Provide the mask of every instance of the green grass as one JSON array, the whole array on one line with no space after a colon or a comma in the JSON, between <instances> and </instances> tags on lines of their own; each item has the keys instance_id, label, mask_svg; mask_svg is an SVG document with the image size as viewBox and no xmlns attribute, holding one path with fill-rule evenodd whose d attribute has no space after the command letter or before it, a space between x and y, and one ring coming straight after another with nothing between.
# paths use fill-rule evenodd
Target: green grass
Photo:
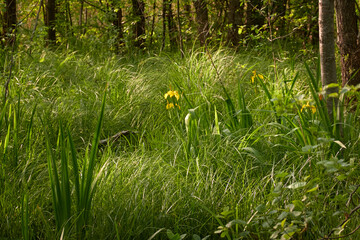
<instances>
[{"instance_id":1,"label":"green grass","mask_svg":"<svg viewBox=\"0 0 360 240\"><path fill-rule=\"evenodd\" d=\"M32 56L21 52L15 56L14 74L10 84L10 97L0 108L0 206L0 239L50 239L54 238L75 239L177 239L184 233L188 239L200 237L235 239L281 239L315 239L327 235L343 221L344 215L359 204L357 184L359 153L359 108L346 112L347 106L341 106L343 115L332 124L326 117L319 91L314 58L281 50L277 55L279 60L275 74L272 60L267 51L255 48L250 51L234 53L225 49L205 51L197 50L187 52L182 60L179 55L147 53L130 56L119 56L93 49L75 51L46 49L32 52ZM98 150L98 141L125 130L132 134ZM350 233L360 222L352 217L344 229L338 228L332 235ZM164 94L170 90L178 91L180 98L164 98ZM3 75L6 76L7 54L2 54L1 59ZM348 87L341 94L349 94L358 95ZM167 101L174 103L174 108L166 109ZM310 59L307 66L302 62L303 58ZM316 112L305 105L316 106ZM258 74L252 82L253 70Z\"/></svg>"}]
</instances>

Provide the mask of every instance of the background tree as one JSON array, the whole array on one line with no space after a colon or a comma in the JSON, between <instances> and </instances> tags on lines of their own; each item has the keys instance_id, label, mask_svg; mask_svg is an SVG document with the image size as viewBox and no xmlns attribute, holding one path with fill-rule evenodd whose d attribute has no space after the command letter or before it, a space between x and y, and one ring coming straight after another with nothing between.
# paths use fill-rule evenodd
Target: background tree
<instances>
[{"instance_id":1,"label":"background tree","mask_svg":"<svg viewBox=\"0 0 360 240\"><path fill-rule=\"evenodd\" d=\"M134 46L138 47L142 49L146 46L144 45L145 41L145 13L144 15L145 9L145 4L143 0L132 0L132 5L133 15L135 19L135 22L133 30L134 36Z\"/></svg>"},{"instance_id":2,"label":"background tree","mask_svg":"<svg viewBox=\"0 0 360 240\"><path fill-rule=\"evenodd\" d=\"M167 14L168 30L170 42L170 47L173 51L174 50L176 49L178 40L177 35L177 27L175 22L174 19L172 7L172 0L168 0L167 3Z\"/></svg>"},{"instance_id":3,"label":"background tree","mask_svg":"<svg viewBox=\"0 0 360 240\"><path fill-rule=\"evenodd\" d=\"M240 40L239 29L239 25L241 25L241 15L240 0L229 0L228 15L228 22L229 26L228 35L228 40L231 44L232 46L236 46L238 45Z\"/></svg>"},{"instance_id":4,"label":"background tree","mask_svg":"<svg viewBox=\"0 0 360 240\"><path fill-rule=\"evenodd\" d=\"M116 51L119 51L120 47L124 44L123 38L124 38L123 30L123 26L122 22L123 18L122 8L118 5L120 4L116 4L116 1L113 0L111 3L111 7L112 23L114 27L117 34L116 37L115 48L116 46Z\"/></svg>"},{"instance_id":5,"label":"background tree","mask_svg":"<svg viewBox=\"0 0 360 240\"><path fill-rule=\"evenodd\" d=\"M341 57L341 65L342 85L347 84L354 85L360 84L360 45L358 39L359 30L358 29L358 22L357 24L358 17L356 14L356 0L335 0L336 15L337 37L337 44L339 48Z\"/></svg>"},{"instance_id":6,"label":"background tree","mask_svg":"<svg viewBox=\"0 0 360 240\"><path fill-rule=\"evenodd\" d=\"M207 4L205 0L195 0L194 4L196 12L196 21L198 25L197 30L198 28L198 35L201 45L204 45L208 37L209 33L209 24L208 13Z\"/></svg>"},{"instance_id":7,"label":"background tree","mask_svg":"<svg viewBox=\"0 0 360 240\"><path fill-rule=\"evenodd\" d=\"M15 35L17 20L17 16L16 11L17 7L16 0L5 0L5 7L3 15L3 28L2 35L5 41L5 45L10 45L14 43L15 42L16 34Z\"/></svg>"},{"instance_id":8,"label":"background tree","mask_svg":"<svg viewBox=\"0 0 360 240\"><path fill-rule=\"evenodd\" d=\"M331 120L333 115L334 102L336 105L336 98L330 97L330 94L338 92L338 87L325 87L331 84L337 84L336 67L335 55L334 32L334 0L319 0L319 38L321 73L321 77L323 89L326 89L326 95L327 109Z\"/></svg>"},{"instance_id":9,"label":"background tree","mask_svg":"<svg viewBox=\"0 0 360 240\"><path fill-rule=\"evenodd\" d=\"M56 0L47 0L46 5L46 10L45 25L47 28L47 39L49 43L56 43L56 4Z\"/></svg>"}]
</instances>

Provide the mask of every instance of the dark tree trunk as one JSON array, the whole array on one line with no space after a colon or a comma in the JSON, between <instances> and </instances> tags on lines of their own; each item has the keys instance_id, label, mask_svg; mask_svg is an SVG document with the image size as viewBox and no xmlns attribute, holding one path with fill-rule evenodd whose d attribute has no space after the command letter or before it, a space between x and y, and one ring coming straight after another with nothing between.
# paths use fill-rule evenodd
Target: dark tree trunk
<instances>
[{"instance_id":1,"label":"dark tree trunk","mask_svg":"<svg viewBox=\"0 0 360 240\"><path fill-rule=\"evenodd\" d=\"M183 42L182 31L182 27L180 15L180 0L177 0L177 13L178 25L179 41L180 45L179 43L182 59L184 56L184 51Z\"/></svg>"},{"instance_id":2,"label":"dark tree trunk","mask_svg":"<svg viewBox=\"0 0 360 240\"><path fill-rule=\"evenodd\" d=\"M117 34L116 39L115 48L116 46L116 51L119 51L120 47L124 44L123 37L123 27L122 20L123 16L122 9L121 10L120 6L116 5L116 1L113 0L111 3L112 18L113 16L112 23L115 28Z\"/></svg>"},{"instance_id":3,"label":"dark tree trunk","mask_svg":"<svg viewBox=\"0 0 360 240\"><path fill-rule=\"evenodd\" d=\"M166 36L166 15L167 9L166 11L167 7L166 0L163 0L162 13L162 21L163 25L162 34L162 45L161 49L163 50L165 48Z\"/></svg>"},{"instance_id":4,"label":"dark tree trunk","mask_svg":"<svg viewBox=\"0 0 360 240\"><path fill-rule=\"evenodd\" d=\"M176 49L177 45L177 28L174 20L172 8L172 0L168 0L167 5L168 3L167 12L168 30L169 33L170 47L172 50Z\"/></svg>"},{"instance_id":5,"label":"dark tree trunk","mask_svg":"<svg viewBox=\"0 0 360 240\"><path fill-rule=\"evenodd\" d=\"M5 3L6 4L5 9L3 23L3 30L2 34L5 40L5 45L9 46L13 44L15 42L16 30L17 19L16 12L16 0L6 0Z\"/></svg>"},{"instance_id":6,"label":"dark tree trunk","mask_svg":"<svg viewBox=\"0 0 360 240\"><path fill-rule=\"evenodd\" d=\"M336 67L335 54L334 31L334 0L319 0L319 40L320 54L321 76L322 84L324 89L326 88L326 94L327 110L331 119L333 119L334 102L337 106L337 102L336 98L329 97L330 94L338 92L338 87L327 88L326 86L333 83L337 83Z\"/></svg>"},{"instance_id":7,"label":"dark tree trunk","mask_svg":"<svg viewBox=\"0 0 360 240\"><path fill-rule=\"evenodd\" d=\"M317 4L315 0L311 0L311 4L307 6L309 6L309 7L307 11L307 25L306 38L310 44L314 45L319 41L318 22L314 16L316 16L317 12L318 12L318 8ZM304 4L306 4L309 2L305 1Z\"/></svg>"},{"instance_id":8,"label":"dark tree trunk","mask_svg":"<svg viewBox=\"0 0 360 240\"><path fill-rule=\"evenodd\" d=\"M193 23L193 19L192 15L191 4L188 2L187 1L184 5L184 12L186 20L185 23L184 28L186 29L190 29ZM186 42L191 41L191 35L185 31L184 38Z\"/></svg>"},{"instance_id":9,"label":"dark tree trunk","mask_svg":"<svg viewBox=\"0 0 360 240\"><path fill-rule=\"evenodd\" d=\"M47 0L46 7L46 20L45 24L47 28L47 32L48 34L47 39L49 43L56 43L56 32L55 28L56 14L56 0Z\"/></svg>"},{"instance_id":10,"label":"dark tree trunk","mask_svg":"<svg viewBox=\"0 0 360 240\"><path fill-rule=\"evenodd\" d=\"M348 84L355 85L360 84L360 45L358 41L358 28L356 11L355 4L356 4L355 0L335 0L336 15L337 35L337 44L339 48L341 56L341 65L342 85Z\"/></svg>"},{"instance_id":11,"label":"dark tree trunk","mask_svg":"<svg viewBox=\"0 0 360 240\"><path fill-rule=\"evenodd\" d=\"M79 20L78 24L79 26L80 34L83 34L82 28L83 16L84 1L82 0L80 0L80 7L79 16Z\"/></svg>"},{"instance_id":12,"label":"dark tree trunk","mask_svg":"<svg viewBox=\"0 0 360 240\"><path fill-rule=\"evenodd\" d=\"M134 28L134 37L135 37L134 41L134 45L142 49L146 46L144 46L145 40L144 42L145 28L145 17L144 12L145 8L145 4L143 0L132 0L133 12L133 14L136 19L135 25Z\"/></svg>"},{"instance_id":13,"label":"dark tree trunk","mask_svg":"<svg viewBox=\"0 0 360 240\"><path fill-rule=\"evenodd\" d=\"M117 36L116 40L117 44L116 43L117 50L124 44L123 37L123 32L122 17L123 19L122 9L120 8L118 8L118 11L116 13L116 17L113 22L114 25L117 31Z\"/></svg>"},{"instance_id":14,"label":"dark tree trunk","mask_svg":"<svg viewBox=\"0 0 360 240\"><path fill-rule=\"evenodd\" d=\"M153 35L155 27L155 21L157 13L156 12L156 0L153 0L153 11L152 22L151 27L150 38L150 42L149 44L151 48L153 40Z\"/></svg>"},{"instance_id":15,"label":"dark tree trunk","mask_svg":"<svg viewBox=\"0 0 360 240\"><path fill-rule=\"evenodd\" d=\"M238 31L239 29L239 25L241 25L241 19L240 4L240 0L230 0L229 3L228 24L229 22L230 26L228 30L228 40L231 44L233 46L238 46L240 40L240 36Z\"/></svg>"},{"instance_id":16,"label":"dark tree trunk","mask_svg":"<svg viewBox=\"0 0 360 240\"><path fill-rule=\"evenodd\" d=\"M208 12L206 0L195 0L194 4L196 12L196 19L198 26L198 34L201 45L203 45L205 44L209 34L209 33Z\"/></svg>"}]
</instances>

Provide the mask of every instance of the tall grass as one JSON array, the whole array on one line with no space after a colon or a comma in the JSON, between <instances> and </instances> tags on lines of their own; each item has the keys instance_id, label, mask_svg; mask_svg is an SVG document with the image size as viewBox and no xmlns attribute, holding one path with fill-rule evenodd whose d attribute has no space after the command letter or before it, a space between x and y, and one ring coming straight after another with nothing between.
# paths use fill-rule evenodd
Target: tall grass
<instances>
[{"instance_id":1,"label":"tall grass","mask_svg":"<svg viewBox=\"0 0 360 240\"><path fill-rule=\"evenodd\" d=\"M316 66L307 66L284 50L278 55L283 58L276 68L283 73L274 73L273 62L264 51L256 49L243 53L235 53L225 49L205 51L195 50L185 53L185 58L172 54L149 54L119 57L107 52L101 53L93 47L91 51L45 50L33 51L31 58L26 55L17 55L16 78L11 82L8 102L2 104L0 119L1 195L0 237L9 238L124 239L169 239L184 236L195 239L203 238L216 239L222 236L228 239L242 238L246 239L293 238L314 239L324 236L340 224L339 217L350 211L352 206L346 204L349 197L355 205L358 201L356 190L358 167L359 128L357 123L359 108L352 112L347 112L334 124L327 121L318 98L318 80L312 73ZM131 132L130 138L121 138L100 149L97 144L100 139L106 139L124 130ZM352 218L343 232L350 232L359 221ZM163 97L169 90L179 92L179 99ZM342 135L337 135L336 125L342 125ZM357 94L353 91L343 90L342 94ZM168 103L174 103L174 108L166 108Z\"/></svg>"}]
</instances>

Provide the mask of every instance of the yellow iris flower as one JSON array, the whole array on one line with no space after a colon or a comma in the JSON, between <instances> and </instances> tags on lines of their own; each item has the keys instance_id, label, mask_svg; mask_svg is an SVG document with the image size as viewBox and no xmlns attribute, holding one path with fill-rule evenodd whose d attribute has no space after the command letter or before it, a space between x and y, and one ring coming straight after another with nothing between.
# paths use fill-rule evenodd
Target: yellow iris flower
<instances>
[{"instance_id":1,"label":"yellow iris flower","mask_svg":"<svg viewBox=\"0 0 360 240\"><path fill-rule=\"evenodd\" d=\"M310 103L308 101L307 104L304 104L301 109L301 113L303 110L303 109L307 108L311 109L311 111L314 115L316 112L316 107L312 105L308 104Z\"/></svg>"},{"instance_id":2,"label":"yellow iris flower","mask_svg":"<svg viewBox=\"0 0 360 240\"><path fill-rule=\"evenodd\" d=\"M264 78L265 77L261 74L257 74L255 69L253 72L252 70L253 76L251 78L251 83L254 83L255 81L256 76L257 76L261 79L263 80Z\"/></svg>"},{"instance_id":3,"label":"yellow iris flower","mask_svg":"<svg viewBox=\"0 0 360 240\"><path fill-rule=\"evenodd\" d=\"M175 106L179 108L180 110L180 106L177 104L173 105L175 104L167 102L166 109L170 109L175 107Z\"/></svg>"},{"instance_id":4,"label":"yellow iris flower","mask_svg":"<svg viewBox=\"0 0 360 240\"><path fill-rule=\"evenodd\" d=\"M169 96L170 98L175 97L178 101L180 97L180 96L178 92L176 91L169 90L166 94L165 92L164 98L167 99Z\"/></svg>"}]
</instances>

